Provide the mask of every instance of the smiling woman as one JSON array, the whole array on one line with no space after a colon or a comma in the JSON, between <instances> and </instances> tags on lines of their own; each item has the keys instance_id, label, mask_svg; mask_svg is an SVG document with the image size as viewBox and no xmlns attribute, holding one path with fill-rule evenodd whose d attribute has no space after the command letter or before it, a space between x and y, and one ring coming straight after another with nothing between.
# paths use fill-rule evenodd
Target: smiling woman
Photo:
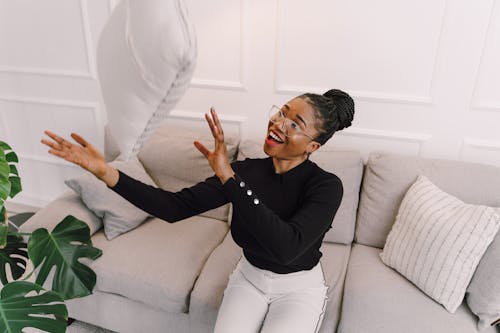
<instances>
[{"instance_id":1,"label":"smiling woman","mask_svg":"<svg viewBox=\"0 0 500 333\"><path fill-rule=\"evenodd\" d=\"M211 152L199 141L194 142L195 147L205 156L215 175L191 187L175 192L168 191L145 184L106 163L101 153L83 138L73 133L72 137L82 146L75 145L51 132L45 131L55 142L41 140L53 149L48 152L81 166L106 183L108 187L138 207L156 217L173 223L231 202L233 206L231 233L235 242L243 249L243 256L229 279L216 322L215 332L317 332L323 320L328 290L320 261L322 255L320 247L325 234L330 228L343 197L343 186L339 177L322 169L308 158L337 131L351 125L354 114L354 102L348 94L339 90L331 90L323 95L303 94L291 100L271 114L268 124L268 132L263 148L268 157L229 162L222 126L214 109L205 117L215 142L215 149Z\"/></svg>"}]
</instances>

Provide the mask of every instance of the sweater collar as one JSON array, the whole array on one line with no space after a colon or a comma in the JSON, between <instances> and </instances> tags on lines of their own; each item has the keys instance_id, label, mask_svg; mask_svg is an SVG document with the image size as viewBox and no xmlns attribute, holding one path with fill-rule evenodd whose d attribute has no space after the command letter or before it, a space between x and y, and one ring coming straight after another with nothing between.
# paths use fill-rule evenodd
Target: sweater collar
<instances>
[{"instance_id":1,"label":"sweater collar","mask_svg":"<svg viewBox=\"0 0 500 333\"><path fill-rule=\"evenodd\" d=\"M277 178L278 178L282 181L292 179L297 175L301 174L312 165L313 162L308 159L305 160L299 164L287 171L283 173L277 173L275 169L272 157L268 157L268 162L273 175Z\"/></svg>"}]
</instances>

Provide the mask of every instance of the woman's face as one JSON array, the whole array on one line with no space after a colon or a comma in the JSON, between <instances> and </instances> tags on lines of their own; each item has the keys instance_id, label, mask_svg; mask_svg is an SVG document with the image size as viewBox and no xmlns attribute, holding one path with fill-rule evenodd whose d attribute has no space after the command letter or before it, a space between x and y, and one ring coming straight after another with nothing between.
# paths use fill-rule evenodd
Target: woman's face
<instances>
[{"instance_id":1,"label":"woman's face","mask_svg":"<svg viewBox=\"0 0 500 333\"><path fill-rule=\"evenodd\" d=\"M301 159L306 158L307 154L319 148L320 144L312 140L309 136L315 138L320 134L316 129L317 121L313 107L302 98L297 97L291 100L281 108L286 118L290 119L299 126L300 131L288 131L285 137L283 120L276 123L269 121L268 126L267 136L264 143L264 152L269 156L282 159ZM277 140L271 136L276 136L280 139Z\"/></svg>"}]
</instances>

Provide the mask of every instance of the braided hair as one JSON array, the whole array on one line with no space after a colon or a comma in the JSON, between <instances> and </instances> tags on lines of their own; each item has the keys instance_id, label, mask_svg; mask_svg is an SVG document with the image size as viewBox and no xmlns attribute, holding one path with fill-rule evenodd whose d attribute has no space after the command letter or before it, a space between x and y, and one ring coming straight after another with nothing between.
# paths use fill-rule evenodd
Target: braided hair
<instances>
[{"instance_id":1,"label":"braided hair","mask_svg":"<svg viewBox=\"0 0 500 333\"><path fill-rule=\"evenodd\" d=\"M311 93L306 93L299 96L298 97L303 99L312 106L315 111L316 118L320 120L320 124L316 126L320 134L314 140L322 145L328 141L332 137L335 132L351 126L354 116L354 101L346 92L336 89L331 89L322 95Z\"/></svg>"}]
</instances>

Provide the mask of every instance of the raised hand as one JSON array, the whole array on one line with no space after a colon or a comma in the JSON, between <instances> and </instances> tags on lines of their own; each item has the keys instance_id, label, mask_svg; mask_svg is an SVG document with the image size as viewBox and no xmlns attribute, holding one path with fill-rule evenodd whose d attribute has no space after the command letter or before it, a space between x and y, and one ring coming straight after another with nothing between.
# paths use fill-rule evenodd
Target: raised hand
<instances>
[{"instance_id":1,"label":"raised hand","mask_svg":"<svg viewBox=\"0 0 500 333\"><path fill-rule=\"evenodd\" d=\"M214 151L208 150L203 144L198 141L194 141L194 144L199 151L206 157L210 165L217 177L224 183L235 174L231 167L227 154L227 148L224 141L224 134L219 120L215 111L212 107L210 110L210 116L205 113L205 117L209 126L215 142L215 147Z\"/></svg>"},{"instance_id":2,"label":"raised hand","mask_svg":"<svg viewBox=\"0 0 500 333\"><path fill-rule=\"evenodd\" d=\"M50 147L49 153L59 157L80 166L98 177L103 176L107 170L107 164L103 155L92 145L79 135L73 132L71 136L79 145L74 144L50 131L47 130L43 132L55 141L41 139L41 142Z\"/></svg>"}]
</instances>

